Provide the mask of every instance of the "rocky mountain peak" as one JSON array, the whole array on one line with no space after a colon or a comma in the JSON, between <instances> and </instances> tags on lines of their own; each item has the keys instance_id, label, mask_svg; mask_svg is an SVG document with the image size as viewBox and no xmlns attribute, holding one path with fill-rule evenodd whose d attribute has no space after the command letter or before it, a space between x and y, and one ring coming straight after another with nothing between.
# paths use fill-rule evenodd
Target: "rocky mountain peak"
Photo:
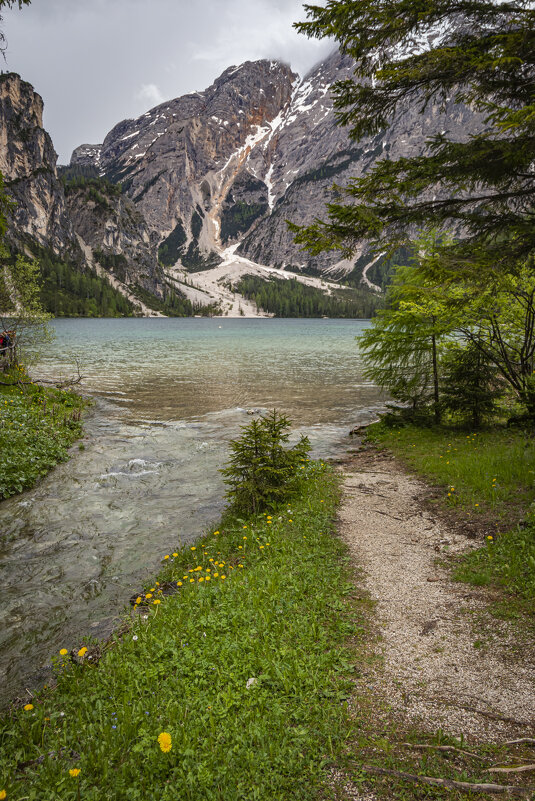
<instances>
[{"instance_id":1,"label":"rocky mountain peak","mask_svg":"<svg viewBox=\"0 0 535 801\"><path fill-rule=\"evenodd\" d=\"M15 73L2 73L0 77L0 168L8 193L17 204L11 213L7 240L14 243L27 236L59 253L64 253L72 247L75 239L71 222L66 211L62 188L57 178L56 167L57 156L49 135L42 127L43 100L31 85Z\"/></svg>"}]
</instances>

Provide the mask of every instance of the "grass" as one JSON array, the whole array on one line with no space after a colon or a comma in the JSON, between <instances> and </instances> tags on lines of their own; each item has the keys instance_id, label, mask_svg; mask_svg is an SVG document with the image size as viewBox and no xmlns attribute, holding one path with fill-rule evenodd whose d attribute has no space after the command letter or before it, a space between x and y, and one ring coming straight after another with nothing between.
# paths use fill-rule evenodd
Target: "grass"
<instances>
[{"instance_id":1,"label":"grass","mask_svg":"<svg viewBox=\"0 0 535 801\"><path fill-rule=\"evenodd\" d=\"M338 477L323 463L307 462L300 494L279 512L247 519L226 517L219 529L211 529L196 544L162 555L162 572L132 598L133 608L114 638L108 644L70 642L55 656L57 685L35 694L28 705L11 708L0 722L0 797L16 801L97 801L145 801L149 798L218 801L287 801L352 797L355 788L380 798L404 800L482 798L486 796L408 782L399 777L376 775L364 766L472 782L492 779L485 769L497 761L526 760L521 746L469 745L458 739L399 719L376 695L370 675L380 676L381 662L372 603L356 585L345 546L334 534L334 517L340 493ZM406 744L450 745L479 755L414 749ZM498 555L495 542L490 540L480 554ZM525 563L531 554L526 551L518 559Z\"/></svg>"},{"instance_id":2,"label":"grass","mask_svg":"<svg viewBox=\"0 0 535 801\"><path fill-rule=\"evenodd\" d=\"M5 498L20 492L32 485L58 463L68 458L68 448L81 434L81 413L87 402L71 391L44 388L26 383L30 380L22 368L13 368L10 373L2 373L2 381L13 382L10 386L0 385L0 498Z\"/></svg>"},{"instance_id":3,"label":"grass","mask_svg":"<svg viewBox=\"0 0 535 801\"><path fill-rule=\"evenodd\" d=\"M475 585L494 587L502 592L490 611L498 616L533 618L535 593L535 440L533 435L519 430L496 428L469 433L445 427L426 428L410 425L389 427L383 422L369 427L369 439L378 445L387 447L408 466L438 486L444 506L457 513L458 517L491 525L494 533L486 537L483 547L455 560L452 578Z\"/></svg>"},{"instance_id":4,"label":"grass","mask_svg":"<svg viewBox=\"0 0 535 801\"><path fill-rule=\"evenodd\" d=\"M518 604L526 613L534 614L533 605L535 598L535 526L531 525L524 528L519 527L509 532L488 538L484 547L464 557L455 569L453 574L455 579L479 586L498 586L505 589L517 598L518 603L513 608L509 607L508 613L514 615L518 610Z\"/></svg>"},{"instance_id":5,"label":"grass","mask_svg":"<svg viewBox=\"0 0 535 801\"><path fill-rule=\"evenodd\" d=\"M0 733L0 777L8 799L144 799L270 799L311 799L321 791L327 799L326 766L347 736L349 724L345 701L352 690L348 677L353 670L348 638L359 631L358 616L351 616L347 600L353 590L344 561L345 547L332 535L334 510L339 496L338 480L327 466L309 462L302 495L276 515L247 520L227 520L224 529L209 532L198 544L164 555L162 574L141 592L132 615L99 660L100 648L90 644L82 659L75 653L83 643L69 643L76 656L57 655L57 687L37 694L30 709L14 709L4 719ZM163 752L157 739L162 732L171 736L171 750Z\"/></svg>"},{"instance_id":6,"label":"grass","mask_svg":"<svg viewBox=\"0 0 535 801\"><path fill-rule=\"evenodd\" d=\"M457 507L465 516L474 517L487 513L495 519L502 520L508 525L524 517L530 504L535 502L535 438L523 431L513 429L497 428L473 432L445 427L422 428L412 425L388 427L383 422L369 427L369 437L372 442L388 448L414 470L442 488L444 502L451 507Z\"/></svg>"}]
</instances>

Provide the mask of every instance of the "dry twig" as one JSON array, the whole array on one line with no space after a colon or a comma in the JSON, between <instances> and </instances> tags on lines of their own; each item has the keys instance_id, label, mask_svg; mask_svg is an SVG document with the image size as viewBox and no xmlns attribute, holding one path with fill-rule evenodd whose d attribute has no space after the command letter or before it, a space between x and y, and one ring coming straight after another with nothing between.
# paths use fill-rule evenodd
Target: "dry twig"
<instances>
[{"instance_id":1,"label":"dry twig","mask_svg":"<svg viewBox=\"0 0 535 801\"><path fill-rule=\"evenodd\" d=\"M503 785L487 783L481 783L463 782L452 780L416 775L404 772L367 765L361 765L360 768L364 771L381 775L392 776L403 780L416 782L436 786L475 792L502 793L508 792L517 795L523 795L529 792L535 792L535 787L525 787L510 785Z\"/></svg>"},{"instance_id":2,"label":"dry twig","mask_svg":"<svg viewBox=\"0 0 535 801\"><path fill-rule=\"evenodd\" d=\"M432 749L443 752L455 752L467 756L480 760L484 758L476 754L459 749L453 746L449 746L445 745L419 744L403 743L404 746L415 749L419 749L423 750L428 749Z\"/></svg>"}]
</instances>

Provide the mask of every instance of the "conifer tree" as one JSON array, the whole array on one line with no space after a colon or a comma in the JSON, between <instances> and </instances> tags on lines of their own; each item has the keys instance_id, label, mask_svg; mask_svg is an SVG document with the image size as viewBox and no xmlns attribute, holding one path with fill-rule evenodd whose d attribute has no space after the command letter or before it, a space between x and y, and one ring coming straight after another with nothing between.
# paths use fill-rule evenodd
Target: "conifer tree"
<instances>
[{"instance_id":1,"label":"conifer tree","mask_svg":"<svg viewBox=\"0 0 535 801\"><path fill-rule=\"evenodd\" d=\"M535 10L528 0L499 3L485 0L327 0L325 6L306 5L308 20L295 27L313 37L333 37L355 61L354 77L337 83L334 88L339 123L349 126L352 138L376 133L390 124L394 115L409 104L423 112L431 102L443 106L451 98L485 115L480 132L461 142L449 139L446 132L435 136L423 154L391 161L385 156L366 176L352 181L327 208L327 221L318 221L306 228L293 227L297 241L314 252L337 247L350 255L358 241L365 239L395 248L406 241L411 230L432 226L462 231L464 241L448 253L456 267L465 266L477 254L478 263L509 269L535 251L534 200L535 178ZM437 187L437 197L422 192Z\"/></svg>"},{"instance_id":2,"label":"conifer tree","mask_svg":"<svg viewBox=\"0 0 535 801\"><path fill-rule=\"evenodd\" d=\"M458 344L452 347L443 360L442 391L442 402L445 408L461 416L471 423L472 427L479 428L484 420L492 416L496 409L497 400L503 395L503 387L497 379L497 370L484 351L481 342L478 348L477 339L475 343L470 342L465 346Z\"/></svg>"},{"instance_id":3,"label":"conifer tree","mask_svg":"<svg viewBox=\"0 0 535 801\"><path fill-rule=\"evenodd\" d=\"M298 467L301 461L305 459L309 449L309 440L303 436L294 447L288 447L290 420L283 415L274 410L265 417L259 420L253 419L249 425L242 427L242 436L230 443L231 453L228 466L221 471L229 488L226 495L232 509L236 512L247 515L274 509L280 503L291 497L298 480Z\"/></svg>"}]
</instances>

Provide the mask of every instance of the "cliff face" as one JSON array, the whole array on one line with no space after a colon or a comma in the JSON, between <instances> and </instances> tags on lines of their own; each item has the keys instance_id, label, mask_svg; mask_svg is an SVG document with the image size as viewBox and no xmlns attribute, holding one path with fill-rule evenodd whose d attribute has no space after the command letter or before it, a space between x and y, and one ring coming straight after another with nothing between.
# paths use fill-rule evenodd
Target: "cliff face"
<instances>
[{"instance_id":1,"label":"cliff face","mask_svg":"<svg viewBox=\"0 0 535 801\"><path fill-rule=\"evenodd\" d=\"M50 137L42 127L43 101L30 84L24 81L17 74L9 73L0 76L0 168L8 193L16 202L16 208L10 213L8 239L12 244L19 244L24 237L29 237L44 247L48 247L58 254L76 251L75 234L65 204L63 189L56 172L56 155Z\"/></svg>"},{"instance_id":2,"label":"cliff face","mask_svg":"<svg viewBox=\"0 0 535 801\"><path fill-rule=\"evenodd\" d=\"M159 238L169 266L175 263L191 271L210 268L228 257L228 245L236 246L238 254L262 265L327 271L340 276L352 268L352 263L341 262L339 253L332 252L313 257L296 247L286 225L287 218L304 225L324 215L334 181L340 186L370 170L378 158L395 158L422 153L429 137L445 129L460 141L481 125L481 120L468 109L447 102L445 110L430 105L422 116L412 107L399 113L389 130L355 143L350 140L346 129L337 126L330 92L333 83L352 75L353 61L336 51L301 80L284 64L266 61L250 62L228 69L208 90L164 103L137 119L123 121L112 129L101 145L82 145L73 152L72 164L93 164L112 181L120 181L131 200L143 213L152 232Z\"/></svg>"},{"instance_id":3,"label":"cliff face","mask_svg":"<svg viewBox=\"0 0 535 801\"><path fill-rule=\"evenodd\" d=\"M157 260L157 238L151 235L141 212L115 188L97 180L65 188L58 176L56 165L57 157L49 135L42 127L43 102L32 86L11 72L0 76L0 171L3 175L6 189L16 204L8 219L8 243L21 250L33 242L74 263L82 270L89 269L94 260L121 282L138 285L158 297L162 296L162 272Z\"/></svg>"},{"instance_id":4,"label":"cliff face","mask_svg":"<svg viewBox=\"0 0 535 801\"><path fill-rule=\"evenodd\" d=\"M135 120L125 120L112 129L101 146L84 145L74 151L71 164L93 164L110 180L119 181L128 195L144 215L150 228L162 239L178 228L183 232L183 251L191 259L212 256L220 247L221 209L229 191L254 147L269 138L273 122L289 105L296 77L287 66L274 62L260 61L229 68L205 92L188 95L160 105Z\"/></svg>"},{"instance_id":5,"label":"cliff face","mask_svg":"<svg viewBox=\"0 0 535 801\"><path fill-rule=\"evenodd\" d=\"M481 117L466 107L447 101L443 110L437 104L430 104L423 115L413 106L399 111L389 128L377 134L355 142L350 139L346 128L337 125L330 90L333 83L351 76L353 67L351 58L335 53L309 73L302 82L283 123L272 156L269 177L271 184L272 210L242 242L237 251L255 261L276 266L315 269L341 275L352 269L352 264L340 261L340 255L334 251L312 257L297 248L286 225L288 219L302 225L310 224L317 218L325 218L325 204L332 198L332 183L344 187L352 177L358 178L370 171L378 159L386 158L394 160L424 153L428 139L438 133L446 131L457 141L463 141L483 124ZM356 252L354 262L367 250L365 244ZM439 193L439 188L430 188L429 194Z\"/></svg>"},{"instance_id":6,"label":"cliff face","mask_svg":"<svg viewBox=\"0 0 535 801\"><path fill-rule=\"evenodd\" d=\"M150 232L143 216L130 200L121 194L116 188L101 181L79 186L65 186L67 208L75 230L85 244L91 247L94 260L126 286L139 285L149 292L162 298L162 271L157 262L157 239Z\"/></svg>"}]
</instances>

